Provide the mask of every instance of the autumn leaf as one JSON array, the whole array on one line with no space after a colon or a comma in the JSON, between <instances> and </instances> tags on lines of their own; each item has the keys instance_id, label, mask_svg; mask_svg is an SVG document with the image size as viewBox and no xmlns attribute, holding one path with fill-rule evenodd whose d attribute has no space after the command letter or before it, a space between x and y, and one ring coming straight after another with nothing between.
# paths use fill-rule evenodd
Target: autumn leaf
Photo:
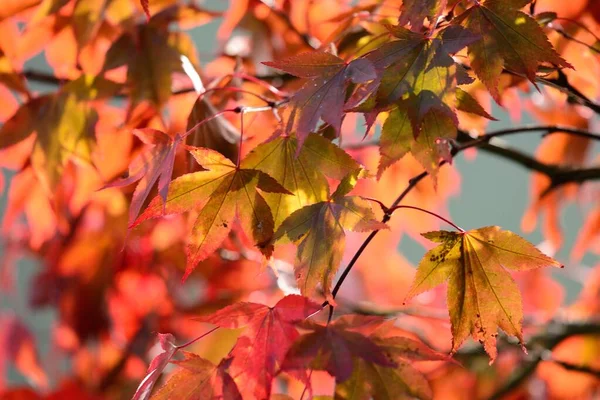
<instances>
[{"instance_id":1,"label":"autumn leaf","mask_svg":"<svg viewBox=\"0 0 600 400\"><path fill-rule=\"evenodd\" d=\"M401 26L410 23L412 31L418 32L422 30L424 20L428 19L430 25L434 26L437 22L438 16L444 11L447 1L445 0L403 0L401 8L401 13L398 22Z\"/></svg>"},{"instance_id":2,"label":"autumn leaf","mask_svg":"<svg viewBox=\"0 0 600 400\"><path fill-rule=\"evenodd\" d=\"M497 119L492 116L478 103L476 99L472 97L469 93L457 87L455 92L457 101L456 108L461 111L466 112L483 117L487 119L497 121Z\"/></svg>"},{"instance_id":3,"label":"autumn leaf","mask_svg":"<svg viewBox=\"0 0 600 400\"><path fill-rule=\"evenodd\" d=\"M354 367L354 361L359 359L371 364L387 367L395 367L396 363L388 358L383 348L361 333L351 329L343 322L339 324L335 322L326 325L322 325L311 321L307 321L302 324L302 327L311 331L296 340L288 352L282 366L282 370L297 375L308 368L327 371L331 376L335 377L337 382L343 382L349 379L352 375Z\"/></svg>"},{"instance_id":4,"label":"autumn leaf","mask_svg":"<svg viewBox=\"0 0 600 400\"><path fill-rule=\"evenodd\" d=\"M138 25L134 31L125 33L116 40L107 52L103 72L127 65L127 85L131 91L130 96L131 108L144 100L150 101L157 109L163 106L171 96L172 73L182 71L180 55L185 55L191 60L196 60L193 43L188 35L182 32L164 32L156 25Z\"/></svg>"},{"instance_id":5,"label":"autumn leaf","mask_svg":"<svg viewBox=\"0 0 600 400\"><path fill-rule=\"evenodd\" d=\"M266 173L281 183L283 187L295 196L276 193L265 193L265 198L273 213L275 227L279 226L291 213L303 207L329 198L329 186L326 177L340 179L359 168L359 164L342 149L321 136L316 134L310 134L298 154L298 142L295 137L283 135L259 145L246 157L244 161L248 168L256 169Z\"/></svg>"},{"instance_id":6,"label":"autumn leaf","mask_svg":"<svg viewBox=\"0 0 600 400\"><path fill-rule=\"evenodd\" d=\"M68 161L76 161L91 164L91 152L94 141L95 126L98 118L96 109L91 106L90 101L110 95L118 86L113 84L106 80L96 80L84 76L64 86L62 90L56 93L37 97L23 104L9 120L0 129L0 149L4 149L22 141L35 132L36 140L31 156L31 162L42 183L47 190L53 189L60 179L64 167Z\"/></svg>"},{"instance_id":7,"label":"autumn leaf","mask_svg":"<svg viewBox=\"0 0 600 400\"><path fill-rule=\"evenodd\" d=\"M129 176L107 185L106 188L113 187L123 187L139 181L132 198L129 213L129 224L133 223L137 217L154 184L158 181L158 190L164 204L166 201L169 185L171 181L176 152L178 146L184 138L178 134L173 138L164 132L149 128L145 129L135 129L133 132L143 143L150 146L147 150L143 152L135 159L134 159L129 167Z\"/></svg>"},{"instance_id":8,"label":"autumn leaf","mask_svg":"<svg viewBox=\"0 0 600 400\"><path fill-rule=\"evenodd\" d=\"M171 360L173 356L177 351L177 347L174 342L175 339L173 335L169 334L158 334L160 345L163 351L156 356L151 362L148 368L147 374L141 382L138 387L131 400L145 400L149 398L152 392L152 390L158 379L167 365Z\"/></svg>"},{"instance_id":9,"label":"autumn leaf","mask_svg":"<svg viewBox=\"0 0 600 400\"><path fill-rule=\"evenodd\" d=\"M339 135L343 118L343 111L346 98L346 88L348 80L354 83L364 83L376 77L375 70L369 61L365 59L357 59L347 63L337 56L323 52L311 52L297 55L275 62L265 62L264 64L284 71L295 76L309 79L302 88L291 97L292 110L287 130L289 134L295 125L299 151L309 133L315 130L320 119L332 126Z\"/></svg>"},{"instance_id":10,"label":"autumn leaf","mask_svg":"<svg viewBox=\"0 0 600 400\"><path fill-rule=\"evenodd\" d=\"M219 365L215 365L209 361L195 354L187 352L182 352L185 358L181 361L172 362L180 367L171 377L151 398L151 400L167 400L171 399L192 400L196 399L217 400L242 400L241 395L233 379L227 371L231 360L227 359L223 360Z\"/></svg>"},{"instance_id":11,"label":"autumn leaf","mask_svg":"<svg viewBox=\"0 0 600 400\"><path fill-rule=\"evenodd\" d=\"M514 233L501 230L497 225L464 232L436 231L423 234L425 238L441 244L425 254L418 267L417 275L405 300L407 300L448 280L447 303L450 315L453 340L452 353L456 352L465 339L470 335L482 343L492 362L496 359L497 352L496 345L497 329L500 328L509 335L516 336L523 346L522 322L523 316L521 296L518 287L506 269L522 271L551 266L562 267L560 263L544 255L531 244Z\"/></svg>"},{"instance_id":12,"label":"autumn leaf","mask_svg":"<svg viewBox=\"0 0 600 400\"><path fill-rule=\"evenodd\" d=\"M468 48L473 70L477 76L485 85L494 99L499 103L501 102L498 86L501 73L504 68L523 75L532 82L535 82L537 69L540 63L549 63L559 67L573 67L557 54L537 22L533 18L518 10L531 2L531 0L512 0L508 1L492 0L487 0L481 3L477 2L456 18L455 23L461 24L472 32L481 36L480 40L469 44Z\"/></svg>"},{"instance_id":13,"label":"autumn leaf","mask_svg":"<svg viewBox=\"0 0 600 400\"><path fill-rule=\"evenodd\" d=\"M410 338L397 336L391 337L381 337L376 333L368 336L386 355L396 365L391 367L371 363L361 359L354 359L353 373L350 378L341 384L336 385L336 394L341 395L345 398L352 399L411 399L415 398L422 399L429 399L433 398L432 390L426 377L412 365L416 361L441 361L448 360L447 356L436 352L419 342Z\"/></svg>"},{"instance_id":14,"label":"autumn leaf","mask_svg":"<svg viewBox=\"0 0 600 400\"><path fill-rule=\"evenodd\" d=\"M305 319L322 308L319 304L313 302L308 298L296 295L289 295L280 300L274 307L252 303L236 303L208 316L196 318L198 321L211 323L223 328L234 328L245 327L244 331L240 336L231 352L233 359L230 369L235 373L236 379L241 379L245 386L241 389L250 391L259 399L268 399L271 392L271 383L287 351L295 339L299 336L295 324Z\"/></svg>"},{"instance_id":15,"label":"autumn leaf","mask_svg":"<svg viewBox=\"0 0 600 400\"><path fill-rule=\"evenodd\" d=\"M357 181L358 171L343 179L334 193L327 201L322 201L299 209L291 214L280 226L274 236L274 240L283 243L289 242L298 243L297 258L294 269L301 293L307 296L313 296L319 284L326 297L330 297L331 282L340 264L345 245L345 229L358 232L365 232L388 227L384 224L377 220L369 202L357 196L346 196L352 189Z\"/></svg>"},{"instance_id":16,"label":"autumn leaf","mask_svg":"<svg viewBox=\"0 0 600 400\"><path fill-rule=\"evenodd\" d=\"M382 128L382 134L380 140L380 159L378 169L378 179L386 169L409 152L412 154L432 177L435 185L437 185L437 171L441 160L445 158L446 152L444 148L444 141L455 138L457 133L456 127L453 120L446 114L436 109L430 110L425 116L419 136L415 139L408 114L403 108L399 107L391 111Z\"/></svg>"},{"instance_id":17,"label":"autumn leaf","mask_svg":"<svg viewBox=\"0 0 600 400\"><path fill-rule=\"evenodd\" d=\"M86 1L78 1L74 8L72 18L72 24L75 38L77 41L78 48L80 49L89 42L98 31L103 21L103 15L106 9L107 4L107 0L90 0Z\"/></svg>"},{"instance_id":18,"label":"autumn leaf","mask_svg":"<svg viewBox=\"0 0 600 400\"><path fill-rule=\"evenodd\" d=\"M153 199L146 209L134 223L133 227L146 219L158 217L165 214L181 213L192 210L198 210L198 215L189 239L186 251L187 257L186 271L183 278L185 280L199 262L205 259L218 248L231 230L234 217L238 217L244 230L265 255L269 255L271 251L270 241L273 235L274 225L271 211L267 203L258 190L275 193L291 194L269 175L257 170L246 168L245 163L238 167L218 152L202 148L190 148L190 152L196 160L205 170L180 176L170 183L165 203L160 195Z\"/></svg>"},{"instance_id":19,"label":"autumn leaf","mask_svg":"<svg viewBox=\"0 0 600 400\"><path fill-rule=\"evenodd\" d=\"M369 53L365 57L370 60L380 73L380 77L366 85L367 99L361 104L353 104L355 111L368 112L384 110L402 99L400 106L407 111L415 137L420 133L425 116L430 110L435 109L448 115L457 124L455 112L455 90L459 76L459 67L450 56L478 38L472 33L460 27L452 26L441 31L434 38L429 38L401 27L388 25L387 28L394 39Z\"/></svg>"}]
</instances>

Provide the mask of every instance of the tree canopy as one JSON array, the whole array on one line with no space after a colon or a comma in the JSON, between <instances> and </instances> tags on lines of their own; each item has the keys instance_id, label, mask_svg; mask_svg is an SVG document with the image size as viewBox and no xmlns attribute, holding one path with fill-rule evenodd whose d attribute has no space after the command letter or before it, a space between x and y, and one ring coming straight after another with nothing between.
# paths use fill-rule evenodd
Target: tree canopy
<instances>
[{"instance_id":1,"label":"tree canopy","mask_svg":"<svg viewBox=\"0 0 600 400\"><path fill-rule=\"evenodd\" d=\"M0 216L0 399L301 399L330 400L406 399L595 398L600 395L600 157L596 146L600 141L600 3L593 0L238 0L227 2L164 0L5 0L0 8L0 192L7 206ZM472 171L481 182L491 178L478 165L479 152L493 155L500 169L512 164L530 179L529 202L519 230L503 228L504 220L464 228L448 214L449 198L460 196L461 174ZM423 245L421 262L412 265L397 247L404 237ZM480 207L468 211L477 217L506 206L494 193L482 193ZM576 234L564 235L562 218L574 202L582 219ZM538 144L534 154L511 139L517 135L534 136ZM580 284L569 302L558 276ZM44 310L53 310L50 325L38 315ZM542 242L530 239L539 222ZM212 50L204 55L197 46L210 42ZM457 169L456 158L472 161ZM513 189L515 199L528 195ZM500 119L504 128L489 127Z\"/></svg>"}]
</instances>

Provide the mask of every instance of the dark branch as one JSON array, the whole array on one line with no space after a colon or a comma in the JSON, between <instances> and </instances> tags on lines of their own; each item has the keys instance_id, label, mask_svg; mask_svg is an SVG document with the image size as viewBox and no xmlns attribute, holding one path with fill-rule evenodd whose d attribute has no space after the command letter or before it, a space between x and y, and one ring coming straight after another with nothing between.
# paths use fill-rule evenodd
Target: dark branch
<instances>
[{"instance_id":1,"label":"dark branch","mask_svg":"<svg viewBox=\"0 0 600 400\"><path fill-rule=\"evenodd\" d=\"M575 364L560 360L552 359L552 363L553 362L559 365L565 369L571 371L585 373L593 376L600 379L600 370L598 370L588 366Z\"/></svg>"},{"instance_id":2,"label":"dark branch","mask_svg":"<svg viewBox=\"0 0 600 400\"><path fill-rule=\"evenodd\" d=\"M583 335L600 335L600 320L592 321L578 321L574 322L552 321L537 334L529 340L529 347L534 349L531 353L527 360L522 363L520 368L516 369L509 377L503 386L500 387L490 398L490 400L498 400L504 397L517 388L529 377L534 373L540 362L544 360L544 353L555 348L559 344L566 339L572 336Z\"/></svg>"},{"instance_id":3,"label":"dark branch","mask_svg":"<svg viewBox=\"0 0 600 400\"><path fill-rule=\"evenodd\" d=\"M452 157L469 148L475 147L510 160L528 169L545 174L550 178L551 182L543 195L560 186L571 182L575 183L600 179L600 167L585 169L572 169L543 163L528 155L518 150L496 144L488 143L492 138L522 132L544 132L549 133L562 132L578 136L589 137L600 140L599 136L586 131L570 128L554 126L536 126L530 127L518 128L496 131L474 139L465 132L459 131L457 139L462 145L455 147L451 153ZM332 291L332 297L335 298L347 276L369 244L375 238L379 231L372 231L361 245L340 276ZM423 179L429 175L425 171L409 180L408 185L388 209L393 209L397 207L411 190ZM381 221L385 223L391 219L391 213L386 213ZM376 142L369 142L368 145L376 145ZM447 162L441 161L440 167ZM322 306L329 305L325 301ZM362 146L352 146L356 148Z\"/></svg>"}]
</instances>

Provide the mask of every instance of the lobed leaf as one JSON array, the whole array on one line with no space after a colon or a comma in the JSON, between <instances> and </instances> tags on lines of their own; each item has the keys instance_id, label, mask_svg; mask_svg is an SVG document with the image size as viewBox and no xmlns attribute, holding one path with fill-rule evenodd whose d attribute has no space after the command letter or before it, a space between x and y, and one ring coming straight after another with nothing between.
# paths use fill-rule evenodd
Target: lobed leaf
<instances>
[{"instance_id":1,"label":"lobed leaf","mask_svg":"<svg viewBox=\"0 0 600 400\"><path fill-rule=\"evenodd\" d=\"M298 139L288 136L281 136L256 147L244 160L246 167L264 172L282 184L293 196L276 193L265 193L264 197L272 210L275 228L279 226L291 213L305 206L326 200L329 196L329 185L326 177L341 179L347 174L359 168L359 164L342 149L321 136L311 133L298 153Z\"/></svg>"},{"instance_id":2,"label":"lobed leaf","mask_svg":"<svg viewBox=\"0 0 600 400\"><path fill-rule=\"evenodd\" d=\"M294 341L299 335L295 325L321 309L320 305L303 296L290 295L283 298L273 307L252 303L237 303L218 311L214 314L198 318L198 321L211 323L223 328L246 328L239 338L231 352L233 359L231 368L236 374L237 378L244 382L243 390L251 391L258 399L269 398L271 390L272 381L288 350Z\"/></svg>"},{"instance_id":3,"label":"lobed leaf","mask_svg":"<svg viewBox=\"0 0 600 400\"><path fill-rule=\"evenodd\" d=\"M497 225L464 232L437 231L423 234L427 239L441 244L425 254L419 265L414 282L406 298L407 300L444 282L449 281L447 302L451 320L453 337L452 352L456 352L464 340L470 335L481 342L493 363L497 354L496 345L497 329L501 328L509 335L516 336L523 346L522 323L523 316L521 296L518 287L506 269L520 271L550 266L563 267L560 263L544 255L526 240L511 232L501 230Z\"/></svg>"},{"instance_id":4,"label":"lobed leaf","mask_svg":"<svg viewBox=\"0 0 600 400\"><path fill-rule=\"evenodd\" d=\"M271 250L269 243L272 239L274 226L271 210L259 191L290 194L287 190L271 177L261 171L245 168L244 162L239 168L217 151L200 148L190 148L190 152L196 160L206 171L202 171L183 175L171 183L164 203L160 195L153 199L146 209L134 223L134 226L149 218L154 218L165 214L180 213L194 209L199 211L186 247L187 265L183 279L186 279L198 263L205 259L219 247L231 229L234 218L238 217L243 228L265 255L269 255Z\"/></svg>"},{"instance_id":5,"label":"lobed leaf","mask_svg":"<svg viewBox=\"0 0 600 400\"><path fill-rule=\"evenodd\" d=\"M298 142L298 152L310 132L314 131L320 119L333 127L338 134L342 124L347 82L363 83L376 78L375 70L368 59L357 59L348 63L336 56L323 52L311 52L301 54L276 62L265 62L264 64L284 71L296 76L309 79L300 90L296 92L290 100L293 108L287 127L288 134L295 125Z\"/></svg>"},{"instance_id":6,"label":"lobed leaf","mask_svg":"<svg viewBox=\"0 0 600 400\"><path fill-rule=\"evenodd\" d=\"M330 200L317 203L299 209L290 215L280 226L273 237L275 241L298 243L298 247L294 271L301 291L304 295L312 296L320 284L326 297L330 297L332 279L340 265L345 245L345 229L361 232L387 228L385 224L377 220L369 202L357 196L345 196L346 190L334 193ZM345 178L339 187L347 186Z\"/></svg>"},{"instance_id":7,"label":"lobed leaf","mask_svg":"<svg viewBox=\"0 0 600 400\"><path fill-rule=\"evenodd\" d=\"M478 2L456 18L456 23L462 25L471 31L481 36L479 40L468 45L472 68L475 73L488 89L493 98L501 104L500 94L498 90L499 79L504 67L523 76L535 83L536 73L540 63L549 63L559 67L565 67L572 68L572 66L558 55L539 25L534 19L518 10L532 1L528 0L513 1L487 0L481 3Z\"/></svg>"}]
</instances>

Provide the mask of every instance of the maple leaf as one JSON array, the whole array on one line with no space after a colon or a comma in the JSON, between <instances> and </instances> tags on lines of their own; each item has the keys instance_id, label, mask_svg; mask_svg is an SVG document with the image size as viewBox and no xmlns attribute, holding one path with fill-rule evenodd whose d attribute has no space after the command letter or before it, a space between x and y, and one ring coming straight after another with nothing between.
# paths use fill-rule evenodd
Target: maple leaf
<instances>
[{"instance_id":1,"label":"maple leaf","mask_svg":"<svg viewBox=\"0 0 600 400\"><path fill-rule=\"evenodd\" d=\"M204 95L199 95L194 104L188 118L186 130L189 134L186 139L186 143L191 146L208 148L218 151L234 162L238 158L240 134L239 130L228 121L224 116L220 116L213 118L218 111L212 102ZM201 123L203 121L207 122Z\"/></svg>"},{"instance_id":2,"label":"maple leaf","mask_svg":"<svg viewBox=\"0 0 600 400\"><path fill-rule=\"evenodd\" d=\"M395 39L370 52L366 56L380 73L377 79L367 84L363 90L362 97L354 98L350 106L352 110L375 114L396 104L407 111L415 138L420 134L425 116L430 110L435 109L448 115L457 125L457 118L454 111L456 86L459 82L461 67L455 63L451 56L478 38L472 33L460 27L452 26L440 31L436 37L429 38L401 27L387 25L386 27ZM367 118L371 123L375 120L367 113Z\"/></svg>"},{"instance_id":3,"label":"maple leaf","mask_svg":"<svg viewBox=\"0 0 600 400\"><path fill-rule=\"evenodd\" d=\"M422 30L424 19L428 19L430 24L431 25L435 25L440 14L444 11L447 1L445 0L403 0L401 8L401 13L398 22L401 25L411 24L411 30L418 32Z\"/></svg>"},{"instance_id":4,"label":"maple leaf","mask_svg":"<svg viewBox=\"0 0 600 400\"><path fill-rule=\"evenodd\" d=\"M396 367L395 363L387 357L383 349L365 335L350 328L344 320L339 324L337 320L327 325L323 325L310 321L306 321L300 326L312 332L303 335L296 340L288 352L282 365L281 369L301 377L301 372L307 369L322 370L327 371L331 376L335 377L337 382L343 382L350 378L353 372L354 360L361 359L368 363L388 367Z\"/></svg>"},{"instance_id":5,"label":"maple leaf","mask_svg":"<svg viewBox=\"0 0 600 400\"><path fill-rule=\"evenodd\" d=\"M296 76L309 79L301 89L294 94L290 101L293 107L287 127L288 134L295 124L299 150L307 136L310 132L315 130L320 119L332 126L339 135L343 118L343 112L346 95L346 85L348 80L354 83L363 83L376 78L375 70L369 61L365 59L357 59L347 63L337 56L323 52L309 52L290 57L276 62L265 62L263 64L279 69ZM298 114L297 121L295 122L296 114Z\"/></svg>"},{"instance_id":6,"label":"maple leaf","mask_svg":"<svg viewBox=\"0 0 600 400\"><path fill-rule=\"evenodd\" d=\"M266 256L270 254L272 246L268 244L272 240L274 225L271 210L259 191L291 194L275 180L263 172L246 168L243 162L241 166L237 166L221 154L213 150L201 148L189 148L190 153L205 170L181 176L171 182L165 202L160 195L154 198L139 218L134 222L134 226L147 219L167 214L180 213L192 210L198 210L198 215L193 227L186 250L187 258L187 266L183 279L185 280L199 262L205 259L217 249L231 230L234 217L238 217L244 229Z\"/></svg>"},{"instance_id":7,"label":"maple leaf","mask_svg":"<svg viewBox=\"0 0 600 400\"><path fill-rule=\"evenodd\" d=\"M419 265L415 279L406 299L407 300L444 282L449 281L447 301L451 321L453 338L452 353L456 352L464 340L470 335L481 342L490 357L490 363L495 360L497 353L496 345L497 329L500 328L510 335L516 336L523 346L522 324L523 314L521 297L518 287L505 268L521 271L550 266L563 267L560 263L544 255L526 240L511 232L501 230L497 225L463 232L437 231L422 234L425 238L441 244L425 254Z\"/></svg>"},{"instance_id":8,"label":"maple leaf","mask_svg":"<svg viewBox=\"0 0 600 400\"><path fill-rule=\"evenodd\" d=\"M329 198L329 185L325 176L337 179L342 179L348 174L359 168L359 164L342 149L321 136L316 134L310 134L298 154L298 142L295 137L283 135L257 146L244 160L248 168L256 169L264 172L278 181L295 196L291 196L275 193L266 193L265 198L273 213L275 227L279 226L291 213L303 207Z\"/></svg>"},{"instance_id":9,"label":"maple leaf","mask_svg":"<svg viewBox=\"0 0 600 400\"><path fill-rule=\"evenodd\" d=\"M169 334L159 334L158 335L160 345L163 351L156 356L151 362L147 370L147 374L140 383L131 400L145 400L149 398L153 388L163 371L178 349L174 342L175 339L173 335Z\"/></svg>"},{"instance_id":10,"label":"maple leaf","mask_svg":"<svg viewBox=\"0 0 600 400\"><path fill-rule=\"evenodd\" d=\"M436 352L419 342L410 338L397 336L391 337L382 337L376 333L368 336L383 352L396 365L392 367L379 365L360 359L354 359L353 373L350 378L341 384L336 385L336 393L346 398L357 399L411 399L415 398L422 399L432 399L432 393L429 383L425 376L412 365L414 361L433 361L448 360L447 356Z\"/></svg>"},{"instance_id":11,"label":"maple leaf","mask_svg":"<svg viewBox=\"0 0 600 400\"><path fill-rule=\"evenodd\" d=\"M472 97L469 93L457 87L455 92L457 101L456 108L461 111L466 112L480 116L490 120L497 121L497 119L492 116L478 103L476 99Z\"/></svg>"},{"instance_id":12,"label":"maple leaf","mask_svg":"<svg viewBox=\"0 0 600 400\"><path fill-rule=\"evenodd\" d=\"M519 10L532 0L512 0L508 1L492 0L487 0L481 3L477 2L456 18L455 23L461 24L473 32L481 36L481 39L472 43L468 46L472 70L488 89L493 98L500 104L500 95L498 90L499 78L504 68L523 75L534 83L539 63L550 63L560 67L573 67L558 55L537 22L532 18Z\"/></svg>"},{"instance_id":13,"label":"maple leaf","mask_svg":"<svg viewBox=\"0 0 600 400\"><path fill-rule=\"evenodd\" d=\"M320 283L326 297L330 298L331 282L340 264L345 245L345 236L344 229L359 232L364 232L388 228L385 224L377 220L369 202L357 196L346 196L353 188L357 181L357 177L361 172L357 171L342 180L333 195L326 201L322 201L299 209L292 213L280 226L274 236L274 240L283 243L289 242L298 243L297 260L294 270L302 295L312 296Z\"/></svg>"},{"instance_id":14,"label":"maple leaf","mask_svg":"<svg viewBox=\"0 0 600 400\"><path fill-rule=\"evenodd\" d=\"M172 362L180 367L171 377L151 398L151 400L167 400L171 399L192 400L196 399L217 400L242 400L242 397L233 379L227 371L231 361L230 359L225 359L218 366L195 354L187 352L182 352L184 356L184 360Z\"/></svg>"},{"instance_id":15,"label":"maple leaf","mask_svg":"<svg viewBox=\"0 0 600 400\"><path fill-rule=\"evenodd\" d=\"M98 115L96 109L91 105L91 101L108 97L115 93L119 86L113 82L100 78L93 78L89 76L83 76L64 86L59 92L35 98L22 105L16 112L0 129L0 149L4 149L22 141L35 132L36 140L31 156L31 162L45 188L50 190L57 184L62 174L65 165L70 159L91 164L91 152L94 141L94 133Z\"/></svg>"},{"instance_id":16,"label":"maple leaf","mask_svg":"<svg viewBox=\"0 0 600 400\"><path fill-rule=\"evenodd\" d=\"M79 49L86 45L98 31L102 23L108 0L89 0L87 1L78 1L74 8L72 18L72 25L75 38Z\"/></svg>"},{"instance_id":17,"label":"maple leaf","mask_svg":"<svg viewBox=\"0 0 600 400\"><path fill-rule=\"evenodd\" d=\"M412 154L432 177L435 186L437 183L437 172L441 159L447 158L443 140L454 139L457 133L456 127L453 120L446 114L434 109L429 111L424 118L420 135L415 140L408 112L399 107L391 111L382 128L382 134L380 140L380 159L378 169L378 179L382 175L385 169L403 157L409 150Z\"/></svg>"},{"instance_id":18,"label":"maple leaf","mask_svg":"<svg viewBox=\"0 0 600 400\"><path fill-rule=\"evenodd\" d=\"M164 32L156 25L138 25L134 31L125 33L116 40L107 52L105 61L102 71L105 72L127 64L127 83L130 89L131 109L143 100L149 100L158 108L162 107L171 96L172 73L182 71L180 55L184 55L191 60L196 60L193 43L187 34L180 32Z\"/></svg>"},{"instance_id":19,"label":"maple leaf","mask_svg":"<svg viewBox=\"0 0 600 400\"><path fill-rule=\"evenodd\" d=\"M198 321L211 323L223 328L232 328L246 327L231 352L233 359L231 368L235 373L236 379L243 376L247 390L252 390L257 399L269 398L271 391L271 383L276 373L276 369L281 363L294 340L299 336L295 324L303 320L321 309L320 305L303 296L289 295L280 300L274 307L253 303L236 303L208 316L197 318Z\"/></svg>"},{"instance_id":20,"label":"maple leaf","mask_svg":"<svg viewBox=\"0 0 600 400\"><path fill-rule=\"evenodd\" d=\"M132 198L129 213L129 224L133 223L137 217L154 184L158 181L158 190L164 204L166 199L172 175L176 152L178 146L184 138L178 133L174 138L161 131L149 128L145 129L135 129L133 132L141 141L150 147L133 160L129 168L129 176L107 185L105 188L114 187L123 187L139 181Z\"/></svg>"}]
</instances>

